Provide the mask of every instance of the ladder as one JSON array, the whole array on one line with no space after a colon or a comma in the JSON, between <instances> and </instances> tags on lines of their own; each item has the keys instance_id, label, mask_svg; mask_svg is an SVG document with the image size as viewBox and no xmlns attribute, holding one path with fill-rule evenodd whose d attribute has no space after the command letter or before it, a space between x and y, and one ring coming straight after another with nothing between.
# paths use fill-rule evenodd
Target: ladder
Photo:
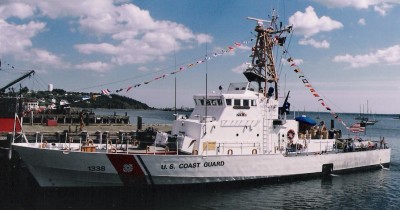
<instances>
[{"instance_id":1,"label":"ladder","mask_svg":"<svg viewBox=\"0 0 400 210\"><path fill-rule=\"evenodd\" d=\"M265 103L265 104L262 111L263 123L263 132L262 136L263 146L263 154L267 154L268 153L269 135L268 123L267 108L267 103Z\"/></svg>"}]
</instances>

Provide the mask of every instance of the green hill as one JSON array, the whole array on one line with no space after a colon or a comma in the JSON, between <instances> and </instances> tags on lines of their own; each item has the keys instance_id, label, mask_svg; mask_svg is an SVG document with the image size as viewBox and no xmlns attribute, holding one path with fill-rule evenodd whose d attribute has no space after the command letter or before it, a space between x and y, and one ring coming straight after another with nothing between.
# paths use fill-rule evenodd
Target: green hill
<instances>
[{"instance_id":1,"label":"green hill","mask_svg":"<svg viewBox=\"0 0 400 210\"><path fill-rule=\"evenodd\" d=\"M99 108L120 109L153 109L146 104L130 98L128 97L118 95L114 94L110 94L111 97L102 95L103 96L99 96L94 99L93 97L89 100L82 101L74 103L74 106L78 107L87 108Z\"/></svg>"},{"instance_id":2,"label":"green hill","mask_svg":"<svg viewBox=\"0 0 400 210\"><path fill-rule=\"evenodd\" d=\"M122 96L116 94L112 94L109 96L96 94L92 93L78 92L68 92L62 89L55 89L51 92L47 91L30 91L26 89L21 93L26 99L34 101L36 100L40 102L40 105L47 105L51 104L55 101L57 106L59 105L61 100L66 100L71 107L92 108L98 108L121 109L154 109L146 104L133 99L128 97Z\"/></svg>"}]
</instances>

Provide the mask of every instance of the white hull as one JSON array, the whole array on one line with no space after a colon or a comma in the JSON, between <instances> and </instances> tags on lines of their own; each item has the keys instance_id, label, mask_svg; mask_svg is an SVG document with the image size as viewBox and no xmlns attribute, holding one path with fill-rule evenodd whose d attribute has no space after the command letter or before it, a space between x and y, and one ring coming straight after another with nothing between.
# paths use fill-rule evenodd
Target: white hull
<instances>
[{"instance_id":1,"label":"white hull","mask_svg":"<svg viewBox=\"0 0 400 210\"><path fill-rule=\"evenodd\" d=\"M311 154L307 155L303 154L286 156L279 154L239 155L210 155L206 156L194 155L148 155L88 152L65 152L58 150L36 148L24 143L20 143L12 145L25 162L40 186L47 187L116 186L143 185L167 185L226 182L245 180L285 178L289 176L322 175L324 165L328 166L327 173L339 173L343 171L374 167L389 166L391 149L381 149L357 152L339 153L332 152L320 155ZM329 167L333 166L332 171Z\"/></svg>"}]
</instances>

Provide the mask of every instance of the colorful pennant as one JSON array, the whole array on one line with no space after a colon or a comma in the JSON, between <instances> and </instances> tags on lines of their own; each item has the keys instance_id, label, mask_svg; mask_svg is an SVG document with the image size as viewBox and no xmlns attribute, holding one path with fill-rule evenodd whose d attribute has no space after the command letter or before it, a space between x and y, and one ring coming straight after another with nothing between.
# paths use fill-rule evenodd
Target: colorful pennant
<instances>
[{"instance_id":1,"label":"colorful pennant","mask_svg":"<svg viewBox=\"0 0 400 210\"><path fill-rule=\"evenodd\" d=\"M307 87L312 95L316 98L318 98L318 102L328 111L329 111L331 115L347 129L351 131L351 130L341 118L334 112L331 109L324 101L314 88L310 83L304 74L296 64L292 58L288 58L287 61L291 65L289 66L294 67L294 72L299 75L299 77L305 86L306 87Z\"/></svg>"},{"instance_id":2,"label":"colorful pennant","mask_svg":"<svg viewBox=\"0 0 400 210\"><path fill-rule=\"evenodd\" d=\"M195 61L197 62L187 64L183 66L179 67L179 69L174 71L170 73L164 74L147 81L134 85L129 86L125 88L121 88L114 91L117 93L120 92L124 90L127 92L134 88L136 88L142 85L143 84L148 84L152 82L157 80L166 78L167 76L176 74L182 72L183 70L192 68L199 64L205 63L207 61L212 59L213 58L223 55L232 51L236 48L240 47L249 43L253 41L253 39L249 40L251 41L244 41L240 43L238 42L234 42L234 45L226 47L226 49L221 49L220 52L216 52L212 53L212 56L206 56L204 59L200 60ZM101 93L105 95L110 95L111 91L108 89L103 89L105 90L101 90Z\"/></svg>"}]
</instances>

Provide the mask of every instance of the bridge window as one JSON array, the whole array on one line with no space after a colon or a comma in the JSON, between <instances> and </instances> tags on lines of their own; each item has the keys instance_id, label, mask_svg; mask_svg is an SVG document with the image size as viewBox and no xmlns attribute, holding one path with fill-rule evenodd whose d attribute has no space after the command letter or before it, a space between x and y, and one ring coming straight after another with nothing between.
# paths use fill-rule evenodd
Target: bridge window
<instances>
[{"instance_id":1,"label":"bridge window","mask_svg":"<svg viewBox=\"0 0 400 210\"><path fill-rule=\"evenodd\" d=\"M249 104L249 100L248 99L244 99L243 102L243 106L247 106L248 108Z\"/></svg>"},{"instance_id":2,"label":"bridge window","mask_svg":"<svg viewBox=\"0 0 400 210\"><path fill-rule=\"evenodd\" d=\"M251 106L256 106L256 100L251 100Z\"/></svg>"},{"instance_id":3,"label":"bridge window","mask_svg":"<svg viewBox=\"0 0 400 210\"><path fill-rule=\"evenodd\" d=\"M241 100L239 99L234 99L234 106L240 106L241 104L240 105Z\"/></svg>"},{"instance_id":4,"label":"bridge window","mask_svg":"<svg viewBox=\"0 0 400 210\"><path fill-rule=\"evenodd\" d=\"M232 99L226 99L226 104L227 106L231 106L232 104Z\"/></svg>"}]
</instances>

